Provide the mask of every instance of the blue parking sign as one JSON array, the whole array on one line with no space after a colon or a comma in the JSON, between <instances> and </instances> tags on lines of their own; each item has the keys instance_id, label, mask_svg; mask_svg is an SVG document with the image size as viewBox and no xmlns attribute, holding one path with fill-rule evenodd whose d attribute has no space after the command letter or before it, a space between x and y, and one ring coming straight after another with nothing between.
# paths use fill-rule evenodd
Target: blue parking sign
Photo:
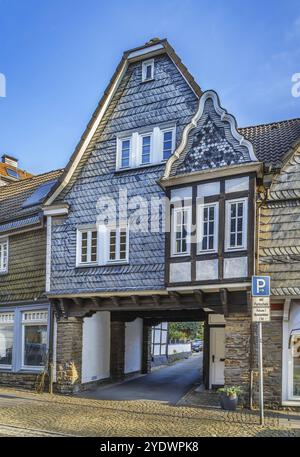
<instances>
[{"instance_id":1,"label":"blue parking sign","mask_svg":"<svg viewBox=\"0 0 300 457\"><path fill-rule=\"evenodd\" d=\"M255 297L265 297L270 296L270 276L252 276L252 296Z\"/></svg>"}]
</instances>

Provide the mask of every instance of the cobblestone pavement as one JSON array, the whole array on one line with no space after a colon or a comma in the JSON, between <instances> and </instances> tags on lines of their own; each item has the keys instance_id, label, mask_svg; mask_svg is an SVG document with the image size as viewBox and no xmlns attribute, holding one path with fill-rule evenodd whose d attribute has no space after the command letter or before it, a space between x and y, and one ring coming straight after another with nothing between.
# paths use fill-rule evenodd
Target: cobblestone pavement
<instances>
[{"instance_id":1,"label":"cobblestone pavement","mask_svg":"<svg viewBox=\"0 0 300 457\"><path fill-rule=\"evenodd\" d=\"M234 412L226 412L220 409L177 405L169 405L162 402L145 400L127 401L119 401L97 400L66 396L43 394L18 390L0 388L0 436L50 436L55 435L90 436L108 437L113 436L141 436L148 437L161 436L165 437L190 436L204 437L213 436L300 436L300 430L293 426L282 426L281 416L271 412L267 418L265 427L259 426L257 413L251 413L245 410Z\"/></svg>"}]
</instances>

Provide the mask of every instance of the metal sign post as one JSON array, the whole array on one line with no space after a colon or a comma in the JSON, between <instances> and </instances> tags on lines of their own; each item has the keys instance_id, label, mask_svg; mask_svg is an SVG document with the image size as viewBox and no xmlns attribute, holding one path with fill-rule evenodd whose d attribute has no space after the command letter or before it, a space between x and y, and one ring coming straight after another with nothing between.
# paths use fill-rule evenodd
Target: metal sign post
<instances>
[{"instance_id":1,"label":"metal sign post","mask_svg":"<svg viewBox=\"0 0 300 457\"><path fill-rule=\"evenodd\" d=\"M252 276L252 322L258 322L258 354L259 376L259 394L260 416L260 423L263 427L264 423L264 405L263 382L263 352L262 329L262 322L270 322L270 277L266 276Z\"/></svg>"}]
</instances>

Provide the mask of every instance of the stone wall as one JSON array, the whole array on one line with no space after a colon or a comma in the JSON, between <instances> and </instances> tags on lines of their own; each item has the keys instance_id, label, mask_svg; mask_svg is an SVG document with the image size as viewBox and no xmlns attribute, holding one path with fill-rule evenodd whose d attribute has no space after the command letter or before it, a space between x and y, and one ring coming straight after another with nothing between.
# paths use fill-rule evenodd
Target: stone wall
<instances>
[{"instance_id":1,"label":"stone wall","mask_svg":"<svg viewBox=\"0 0 300 457\"><path fill-rule=\"evenodd\" d=\"M226 358L225 363L225 386L237 385L243 387L243 397L242 401L249 406L250 394L250 386L251 370L253 370L253 388L252 392L253 406L258 406L259 398L258 346L257 329L257 325L251 323L251 318L247 316L232 316L226 318L225 339L225 354ZM281 405L282 364L282 317L272 317L271 322L263 324L263 354L264 376L264 402L266 407L277 407ZM251 327L253 330L253 336L251 339Z\"/></svg>"},{"instance_id":2,"label":"stone wall","mask_svg":"<svg viewBox=\"0 0 300 457\"><path fill-rule=\"evenodd\" d=\"M250 346L251 324L251 320L249 316L245 315L233 315L226 318L225 335L225 386L241 386L243 390L243 394L241 399L243 403L249 403L250 381Z\"/></svg>"},{"instance_id":3,"label":"stone wall","mask_svg":"<svg viewBox=\"0 0 300 457\"><path fill-rule=\"evenodd\" d=\"M151 372L151 365L152 361L151 348L152 326L146 325L145 321L143 324L143 334L142 361L142 374L146 374Z\"/></svg>"},{"instance_id":4,"label":"stone wall","mask_svg":"<svg viewBox=\"0 0 300 457\"><path fill-rule=\"evenodd\" d=\"M264 401L266 406L273 407L280 406L281 402L282 382L282 317L272 317L271 322L263 324L263 357L264 379ZM254 382L253 387L253 395L254 405L258 405L259 399L259 375L257 367L258 367L258 348L257 327L254 323L254 367L253 378Z\"/></svg>"},{"instance_id":5,"label":"stone wall","mask_svg":"<svg viewBox=\"0 0 300 457\"><path fill-rule=\"evenodd\" d=\"M124 373L125 365L125 322L117 321L111 321L111 345L110 362L110 366L111 378L114 380L121 380L125 377Z\"/></svg>"},{"instance_id":6,"label":"stone wall","mask_svg":"<svg viewBox=\"0 0 300 457\"><path fill-rule=\"evenodd\" d=\"M80 390L81 380L82 356L82 343L83 323L83 319L79 318L69 318L67 319L61 319L57 321L57 347L56 352L57 366L56 375L57 381L55 386L56 390L62 393L73 393Z\"/></svg>"},{"instance_id":7,"label":"stone wall","mask_svg":"<svg viewBox=\"0 0 300 457\"><path fill-rule=\"evenodd\" d=\"M0 385L2 386L6 386L15 388L34 389L36 388L39 379L39 375L35 373L19 373L5 372L1 372L0 375ZM46 388L48 387L48 381L47 383Z\"/></svg>"}]
</instances>

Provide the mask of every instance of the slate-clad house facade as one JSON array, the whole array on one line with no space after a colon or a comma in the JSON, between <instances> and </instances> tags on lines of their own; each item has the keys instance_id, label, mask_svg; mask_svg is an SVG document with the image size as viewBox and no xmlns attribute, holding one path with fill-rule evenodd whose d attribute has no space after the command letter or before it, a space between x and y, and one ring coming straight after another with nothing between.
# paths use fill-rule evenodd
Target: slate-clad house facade
<instances>
[{"instance_id":1,"label":"slate-clad house facade","mask_svg":"<svg viewBox=\"0 0 300 457\"><path fill-rule=\"evenodd\" d=\"M217 94L211 90L203 92L166 40L154 39L142 46L125 52L97 108L65 170L7 186L7 191L0 191L0 250L0 270L6 268L9 258L9 269L0 273L0 336L2 324L8 338L14 341L13 351L0 349L3 359L11 354L11 366L0 367L0 381L14 375L21 380L31 375L22 364L25 306L31 313L31 319L45 319L52 306L55 314L47 340L52 347L56 390L63 392L76 392L109 378L118 379L135 372L149 372L151 365L151 329L166 321L205 321L204 380L208 389L223 385L242 385L246 404L257 399L257 338L255 325L251 324L250 282L253 274L270 274L272 287L272 320L263 327L264 343L265 394L268 404L299 405L300 283L298 251L300 119L238 129L235 118L222 107ZM37 205L22 206L30 195L25 183L32 183L31 191L40 187L41 179L51 184ZM29 253L20 273L19 249ZM39 333L46 335L44 326Z\"/></svg>"},{"instance_id":2,"label":"slate-clad house facade","mask_svg":"<svg viewBox=\"0 0 300 457\"><path fill-rule=\"evenodd\" d=\"M126 52L60 180L45 203L44 212L48 219L47 252L47 294L57 313L56 381L58 390L72 392L109 377L118 379L134 371L148 372L151 364L151 327L165 321L200 320L205 321L204 375L206 388L236 384L243 386L245 402L257 400L256 328L251 323L250 279L254 273L270 273L272 277L272 321L264 326L265 389L267 402L271 404L299 404L298 308L297 242L291 235L297 228L297 162L295 145L300 138L300 121L296 120L238 129L235 119L222 108L215 91L202 92L166 40L153 40L143 46ZM290 240L289 248L277 248L278 239ZM293 223L281 208L293 208ZM283 273L283 260L290 270L288 274ZM154 223L160 230L144 230ZM158 201L159 212L150 204Z\"/></svg>"},{"instance_id":3,"label":"slate-clad house facade","mask_svg":"<svg viewBox=\"0 0 300 457\"><path fill-rule=\"evenodd\" d=\"M55 171L6 185L0 188L0 384L29 387L34 387L37 381L38 374L44 369L52 342L51 333L51 309L49 301L45 295L46 265L46 221L41 208L41 204L61 172Z\"/></svg>"}]
</instances>

